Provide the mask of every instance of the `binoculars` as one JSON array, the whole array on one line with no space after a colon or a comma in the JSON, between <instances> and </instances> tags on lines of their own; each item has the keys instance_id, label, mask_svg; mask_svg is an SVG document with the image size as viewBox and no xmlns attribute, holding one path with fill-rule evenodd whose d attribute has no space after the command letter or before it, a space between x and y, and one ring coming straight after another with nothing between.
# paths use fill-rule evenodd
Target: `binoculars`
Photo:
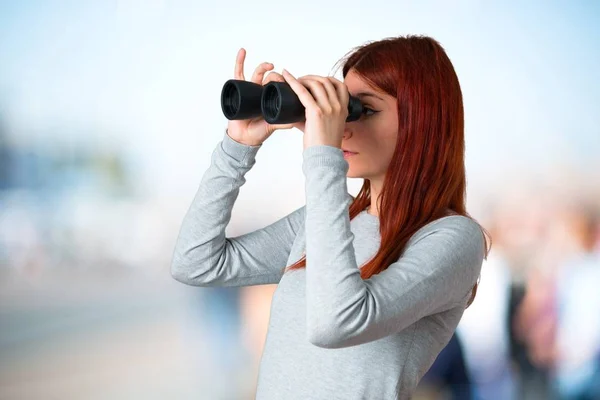
<instances>
[{"instance_id":1,"label":"binoculars","mask_svg":"<svg viewBox=\"0 0 600 400\"><path fill-rule=\"evenodd\" d=\"M226 118L230 120L241 120L254 118L262 115L266 122L270 124L285 124L303 121L305 117L305 108L289 84L284 82L270 82L264 86L250 81L230 79L223 86L221 94L221 108ZM359 119L363 111L363 105L358 98L350 95L348 106L348 115L346 122L353 121Z\"/></svg>"}]
</instances>

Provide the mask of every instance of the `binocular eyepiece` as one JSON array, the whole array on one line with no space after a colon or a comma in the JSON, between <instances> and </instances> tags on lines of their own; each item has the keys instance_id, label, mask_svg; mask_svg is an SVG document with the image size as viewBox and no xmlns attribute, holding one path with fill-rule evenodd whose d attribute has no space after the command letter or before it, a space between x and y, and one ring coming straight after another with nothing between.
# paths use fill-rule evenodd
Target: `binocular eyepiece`
<instances>
[{"instance_id":1,"label":"binocular eyepiece","mask_svg":"<svg viewBox=\"0 0 600 400\"><path fill-rule=\"evenodd\" d=\"M264 86L250 81L230 79L223 86L221 94L221 108L226 118L230 120L240 120L254 118L262 115L266 122L270 124L285 124L303 121L305 117L305 108L288 83L282 82L270 82ZM350 95L348 106L348 115L346 122L354 121L360 118L364 107L358 98Z\"/></svg>"}]
</instances>

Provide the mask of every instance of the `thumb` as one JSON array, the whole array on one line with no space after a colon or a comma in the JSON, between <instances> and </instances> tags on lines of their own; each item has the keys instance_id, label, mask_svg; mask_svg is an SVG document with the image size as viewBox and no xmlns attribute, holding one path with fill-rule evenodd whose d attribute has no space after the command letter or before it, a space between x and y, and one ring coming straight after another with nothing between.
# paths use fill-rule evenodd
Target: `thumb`
<instances>
[{"instance_id":1,"label":"thumb","mask_svg":"<svg viewBox=\"0 0 600 400\"><path fill-rule=\"evenodd\" d=\"M294 127L293 124L289 123L291 124L279 124L271 125L276 129L292 129Z\"/></svg>"}]
</instances>

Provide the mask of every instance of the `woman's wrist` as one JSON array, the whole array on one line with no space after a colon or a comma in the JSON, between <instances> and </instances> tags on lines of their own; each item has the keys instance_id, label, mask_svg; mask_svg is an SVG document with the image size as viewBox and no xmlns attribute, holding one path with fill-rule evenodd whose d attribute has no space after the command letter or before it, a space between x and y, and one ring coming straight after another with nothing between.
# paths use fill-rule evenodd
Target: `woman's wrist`
<instances>
[{"instance_id":1,"label":"woman's wrist","mask_svg":"<svg viewBox=\"0 0 600 400\"><path fill-rule=\"evenodd\" d=\"M261 143L251 143L246 141L242 139L237 138L229 134L228 129L226 129L226 133L230 138L238 143L248 146L259 146L263 144Z\"/></svg>"}]
</instances>

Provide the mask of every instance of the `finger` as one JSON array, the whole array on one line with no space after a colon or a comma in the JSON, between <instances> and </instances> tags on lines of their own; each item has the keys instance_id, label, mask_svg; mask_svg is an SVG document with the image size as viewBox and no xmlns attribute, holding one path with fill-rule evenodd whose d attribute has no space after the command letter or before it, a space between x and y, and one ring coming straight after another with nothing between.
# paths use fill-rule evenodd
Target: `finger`
<instances>
[{"instance_id":1,"label":"finger","mask_svg":"<svg viewBox=\"0 0 600 400\"><path fill-rule=\"evenodd\" d=\"M283 76L280 74L272 71L267 74L266 74L264 79L263 81L263 85L273 81L281 82L285 82L285 80Z\"/></svg>"},{"instance_id":2,"label":"finger","mask_svg":"<svg viewBox=\"0 0 600 400\"><path fill-rule=\"evenodd\" d=\"M347 109L349 101L350 96L348 88L345 83L339 80L334 77L328 77L328 78L332 83L335 87L337 91L338 97L340 100L341 105Z\"/></svg>"},{"instance_id":3,"label":"finger","mask_svg":"<svg viewBox=\"0 0 600 400\"><path fill-rule=\"evenodd\" d=\"M313 109L319 108L315 100L306 87L290 74L287 70L283 69L283 74L282 75L293 91L294 91L305 108L315 110Z\"/></svg>"},{"instance_id":4,"label":"finger","mask_svg":"<svg viewBox=\"0 0 600 400\"><path fill-rule=\"evenodd\" d=\"M321 82L316 79L306 78L303 80L303 84L308 88L312 96L316 101L319 107L324 113L329 114L333 111L333 106L330 101L329 96L322 82Z\"/></svg>"},{"instance_id":5,"label":"finger","mask_svg":"<svg viewBox=\"0 0 600 400\"><path fill-rule=\"evenodd\" d=\"M342 106L342 102L339 98L339 94L337 89L334 85L328 78L316 75L308 75L308 77L321 83L327 94L328 101L333 110L341 110Z\"/></svg>"},{"instance_id":6,"label":"finger","mask_svg":"<svg viewBox=\"0 0 600 400\"><path fill-rule=\"evenodd\" d=\"M292 123L288 123L290 124L279 124L269 125L279 130L291 129L294 127Z\"/></svg>"},{"instance_id":7,"label":"finger","mask_svg":"<svg viewBox=\"0 0 600 400\"><path fill-rule=\"evenodd\" d=\"M266 62L262 63L256 68L254 72L251 80L253 83L262 84L263 78L265 73L269 70L273 69L273 67L274 67L272 63L271 63Z\"/></svg>"},{"instance_id":8,"label":"finger","mask_svg":"<svg viewBox=\"0 0 600 400\"><path fill-rule=\"evenodd\" d=\"M244 48L240 48L237 54L236 62L234 72L234 79L242 80L246 80L245 79L243 71L243 66L246 54L246 52Z\"/></svg>"},{"instance_id":9,"label":"finger","mask_svg":"<svg viewBox=\"0 0 600 400\"><path fill-rule=\"evenodd\" d=\"M327 91L329 97L330 103L335 111L338 112L342 111L342 102L339 96L338 90L333 83L327 78L323 77L319 77L319 81L322 81L324 86Z\"/></svg>"}]
</instances>

